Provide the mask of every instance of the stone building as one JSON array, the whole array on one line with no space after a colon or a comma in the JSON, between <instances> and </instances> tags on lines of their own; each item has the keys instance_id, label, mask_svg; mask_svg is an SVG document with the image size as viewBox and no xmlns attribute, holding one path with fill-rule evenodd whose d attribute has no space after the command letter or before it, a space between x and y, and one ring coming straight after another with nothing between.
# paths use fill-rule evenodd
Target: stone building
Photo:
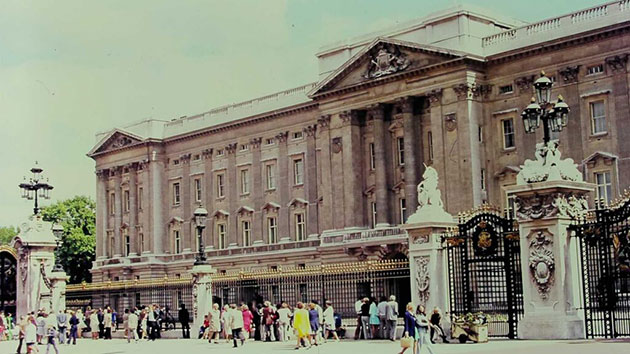
<instances>
[{"instance_id":1,"label":"stone building","mask_svg":"<svg viewBox=\"0 0 630 354\"><path fill-rule=\"evenodd\" d=\"M533 95L532 83L543 69L555 83L552 97L562 94L571 109L568 127L554 137L560 139L562 153L577 162L586 180L597 184L597 197L609 200L629 185L630 161L630 131L622 127L630 122L628 58L630 43L630 1L623 0L530 24L499 16L468 6L459 6L377 33L326 46L317 55L321 71L318 82L171 121L147 120L99 134L97 145L87 154L96 161L97 187L97 258L92 270L95 281L184 275L191 266L199 245L191 214L199 204L210 212L203 235L209 262L219 270L256 269L286 265L298 266L369 259L396 259L406 257L407 235L397 227L417 208L416 189L426 164L435 167L440 176L440 187L446 208L452 215L487 202L508 210L513 207L503 188L514 183L521 164L531 156L543 132L526 136L519 116Z\"/></svg>"}]
</instances>

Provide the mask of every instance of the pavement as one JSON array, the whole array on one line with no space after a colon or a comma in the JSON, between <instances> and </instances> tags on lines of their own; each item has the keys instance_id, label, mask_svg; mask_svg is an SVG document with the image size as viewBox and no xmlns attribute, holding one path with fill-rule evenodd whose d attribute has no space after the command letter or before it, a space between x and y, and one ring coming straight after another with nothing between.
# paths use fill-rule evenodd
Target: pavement
<instances>
[{"instance_id":1,"label":"pavement","mask_svg":"<svg viewBox=\"0 0 630 354\"><path fill-rule=\"evenodd\" d=\"M293 342L281 343L277 342L267 343L248 341L245 346L234 349L231 343L210 344L201 340L164 339L153 342L144 341L130 344L120 339L93 341L89 339L80 339L76 346L60 345L59 354L177 354L200 353L236 353L259 354L301 352L307 354L395 354L401 351L399 342L381 341L363 341L345 340L338 343L330 342L308 349L295 350ZM500 340L495 340L482 344L437 344L433 346L435 354L465 353L504 354L559 354L566 353L577 354L588 353L605 354L630 353L630 339L620 340L582 340L560 341ZM15 353L17 341L0 342L0 354L10 354ZM45 354L46 345L38 346L40 354ZM421 354L429 352L423 347ZM407 354L413 354L411 350L407 350ZM24 347L22 353L26 353ZM51 347L50 353L54 353Z\"/></svg>"}]
</instances>

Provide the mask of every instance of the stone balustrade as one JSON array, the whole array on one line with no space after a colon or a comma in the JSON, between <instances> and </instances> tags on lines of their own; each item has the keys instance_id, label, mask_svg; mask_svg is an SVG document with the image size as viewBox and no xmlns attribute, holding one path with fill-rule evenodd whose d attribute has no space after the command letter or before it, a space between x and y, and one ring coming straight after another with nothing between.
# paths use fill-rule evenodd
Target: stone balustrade
<instances>
[{"instance_id":1,"label":"stone balustrade","mask_svg":"<svg viewBox=\"0 0 630 354\"><path fill-rule=\"evenodd\" d=\"M350 232L340 232L324 233L321 237L321 245L324 246L336 245L349 243L360 242L368 240L381 238L408 237L405 231L397 227L391 227L389 228L365 230Z\"/></svg>"}]
</instances>

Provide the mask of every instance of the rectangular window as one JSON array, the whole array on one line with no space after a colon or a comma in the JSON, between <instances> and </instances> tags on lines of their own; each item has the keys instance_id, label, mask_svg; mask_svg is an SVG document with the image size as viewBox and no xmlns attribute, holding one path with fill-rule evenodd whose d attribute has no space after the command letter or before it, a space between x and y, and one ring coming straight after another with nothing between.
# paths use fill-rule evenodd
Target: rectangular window
<instances>
[{"instance_id":1,"label":"rectangular window","mask_svg":"<svg viewBox=\"0 0 630 354\"><path fill-rule=\"evenodd\" d=\"M432 136L432 132L428 132L428 137L427 135L429 154L429 159L431 162L434 158L433 141Z\"/></svg>"},{"instance_id":2,"label":"rectangular window","mask_svg":"<svg viewBox=\"0 0 630 354\"><path fill-rule=\"evenodd\" d=\"M194 180L195 199L197 202L201 202L202 200L202 186L201 179L199 178L197 178L195 179Z\"/></svg>"},{"instance_id":3,"label":"rectangular window","mask_svg":"<svg viewBox=\"0 0 630 354\"><path fill-rule=\"evenodd\" d=\"M115 240L113 236L109 238L109 253L110 257L113 257L115 254Z\"/></svg>"},{"instance_id":4,"label":"rectangular window","mask_svg":"<svg viewBox=\"0 0 630 354\"><path fill-rule=\"evenodd\" d=\"M181 240L180 231L178 230L173 230L174 248L174 253L177 254L181 253Z\"/></svg>"},{"instance_id":5,"label":"rectangular window","mask_svg":"<svg viewBox=\"0 0 630 354\"><path fill-rule=\"evenodd\" d=\"M129 190L125 190L123 193L123 202L124 212L127 213L130 211L130 195Z\"/></svg>"},{"instance_id":6,"label":"rectangular window","mask_svg":"<svg viewBox=\"0 0 630 354\"><path fill-rule=\"evenodd\" d=\"M276 188L275 177L275 165L270 164L265 166L266 172L266 189L268 190L272 190Z\"/></svg>"},{"instance_id":7,"label":"rectangular window","mask_svg":"<svg viewBox=\"0 0 630 354\"><path fill-rule=\"evenodd\" d=\"M603 100L600 101L592 102L591 101L590 106L592 133L595 134L604 133L607 131L606 126L605 105Z\"/></svg>"},{"instance_id":8,"label":"rectangular window","mask_svg":"<svg viewBox=\"0 0 630 354\"><path fill-rule=\"evenodd\" d=\"M513 119L509 118L511 119L508 119L502 120L503 140L503 145L504 149L508 149L513 148L515 147L514 132Z\"/></svg>"},{"instance_id":9,"label":"rectangular window","mask_svg":"<svg viewBox=\"0 0 630 354\"><path fill-rule=\"evenodd\" d=\"M375 156L374 143L370 143L369 146L370 165L370 168L371 170L375 170Z\"/></svg>"},{"instance_id":10,"label":"rectangular window","mask_svg":"<svg viewBox=\"0 0 630 354\"><path fill-rule=\"evenodd\" d=\"M480 178L481 190L486 190L486 171L485 169L481 169L480 174Z\"/></svg>"},{"instance_id":11,"label":"rectangular window","mask_svg":"<svg viewBox=\"0 0 630 354\"><path fill-rule=\"evenodd\" d=\"M607 204L611 203L612 197L612 188L611 177L610 172L599 172L595 174L595 182L597 186L597 202L603 202Z\"/></svg>"},{"instance_id":12,"label":"rectangular window","mask_svg":"<svg viewBox=\"0 0 630 354\"><path fill-rule=\"evenodd\" d=\"M506 193L506 216L512 220L515 216L515 197L514 195L510 195Z\"/></svg>"},{"instance_id":13,"label":"rectangular window","mask_svg":"<svg viewBox=\"0 0 630 354\"><path fill-rule=\"evenodd\" d=\"M131 254L131 250L130 246L131 246L130 242L130 238L129 233L127 229L126 228L123 232L124 248L125 253L124 256L129 256L130 252Z\"/></svg>"},{"instance_id":14,"label":"rectangular window","mask_svg":"<svg viewBox=\"0 0 630 354\"><path fill-rule=\"evenodd\" d=\"M375 202L371 202L370 204L371 216L371 224L372 228L375 228L377 220L377 215L376 204Z\"/></svg>"},{"instance_id":15,"label":"rectangular window","mask_svg":"<svg viewBox=\"0 0 630 354\"><path fill-rule=\"evenodd\" d=\"M224 149L218 149L216 155L219 156L224 156L225 152Z\"/></svg>"},{"instance_id":16,"label":"rectangular window","mask_svg":"<svg viewBox=\"0 0 630 354\"><path fill-rule=\"evenodd\" d=\"M303 184L303 160L301 159L297 159L295 160L294 161L294 185L299 185Z\"/></svg>"},{"instance_id":17,"label":"rectangular window","mask_svg":"<svg viewBox=\"0 0 630 354\"><path fill-rule=\"evenodd\" d=\"M297 131L299 132L294 132L292 137L294 141L295 140L302 139L303 137L303 132L301 131Z\"/></svg>"},{"instance_id":18,"label":"rectangular window","mask_svg":"<svg viewBox=\"0 0 630 354\"><path fill-rule=\"evenodd\" d=\"M297 241L301 241L306 239L305 235L306 231L305 226L305 215L302 213L296 213L295 216L296 238Z\"/></svg>"},{"instance_id":19,"label":"rectangular window","mask_svg":"<svg viewBox=\"0 0 630 354\"><path fill-rule=\"evenodd\" d=\"M138 209L141 210L142 210L143 206L143 187L139 187L138 190L138 194L137 201Z\"/></svg>"},{"instance_id":20,"label":"rectangular window","mask_svg":"<svg viewBox=\"0 0 630 354\"><path fill-rule=\"evenodd\" d=\"M250 221L242 221L241 225L242 227L243 246L251 246L251 228Z\"/></svg>"},{"instance_id":21,"label":"rectangular window","mask_svg":"<svg viewBox=\"0 0 630 354\"><path fill-rule=\"evenodd\" d=\"M173 159L173 164L175 165L179 165L180 162L179 159L175 159L174 161Z\"/></svg>"},{"instance_id":22,"label":"rectangular window","mask_svg":"<svg viewBox=\"0 0 630 354\"><path fill-rule=\"evenodd\" d=\"M180 184L178 183L174 183L173 186L173 205L179 205L180 203Z\"/></svg>"},{"instance_id":23,"label":"rectangular window","mask_svg":"<svg viewBox=\"0 0 630 354\"><path fill-rule=\"evenodd\" d=\"M398 137L397 140L397 152L398 164L402 166L403 164L404 166L404 138L402 137Z\"/></svg>"},{"instance_id":24,"label":"rectangular window","mask_svg":"<svg viewBox=\"0 0 630 354\"><path fill-rule=\"evenodd\" d=\"M110 193L109 204L109 210L111 215L114 215L115 213L115 193L111 192L113 193Z\"/></svg>"},{"instance_id":25,"label":"rectangular window","mask_svg":"<svg viewBox=\"0 0 630 354\"><path fill-rule=\"evenodd\" d=\"M592 75L599 74L604 72L604 68L603 64L598 64L600 65L596 65L587 67L587 75Z\"/></svg>"},{"instance_id":26,"label":"rectangular window","mask_svg":"<svg viewBox=\"0 0 630 354\"><path fill-rule=\"evenodd\" d=\"M225 184L224 178L225 180L225 175L223 174L218 174L217 177L216 182L218 183L216 184L217 190L217 198L222 198L226 195L224 193L225 191Z\"/></svg>"},{"instance_id":27,"label":"rectangular window","mask_svg":"<svg viewBox=\"0 0 630 354\"><path fill-rule=\"evenodd\" d=\"M268 238L269 244L272 244L277 243L277 221L276 217L270 217L267 219L268 233Z\"/></svg>"},{"instance_id":28,"label":"rectangular window","mask_svg":"<svg viewBox=\"0 0 630 354\"><path fill-rule=\"evenodd\" d=\"M478 141L481 143L483 143L483 128L482 126L478 126Z\"/></svg>"},{"instance_id":29,"label":"rectangular window","mask_svg":"<svg viewBox=\"0 0 630 354\"><path fill-rule=\"evenodd\" d=\"M248 169L244 169L240 171L240 180L241 190L241 194L249 194L249 171Z\"/></svg>"},{"instance_id":30,"label":"rectangular window","mask_svg":"<svg viewBox=\"0 0 630 354\"><path fill-rule=\"evenodd\" d=\"M249 149L249 145L247 144L243 144L241 145L240 146L240 151L248 151Z\"/></svg>"},{"instance_id":31,"label":"rectangular window","mask_svg":"<svg viewBox=\"0 0 630 354\"><path fill-rule=\"evenodd\" d=\"M200 160L200 154L195 154L193 157L193 161L197 161Z\"/></svg>"},{"instance_id":32,"label":"rectangular window","mask_svg":"<svg viewBox=\"0 0 630 354\"><path fill-rule=\"evenodd\" d=\"M270 146L270 145L274 145L275 143L274 138L267 138L265 141L265 145Z\"/></svg>"},{"instance_id":33,"label":"rectangular window","mask_svg":"<svg viewBox=\"0 0 630 354\"><path fill-rule=\"evenodd\" d=\"M507 85L501 86L499 88L499 93L502 94L508 94L513 93L513 85L511 84Z\"/></svg>"},{"instance_id":34,"label":"rectangular window","mask_svg":"<svg viewBox=\"0 0 630 354\"><path fill-rule=\"evenodd\" d=\"M138 246L139 254L142 254L144 251L144 234L142 233L140 233L138 239Z\"/></svg>"},{"instance_id":35,"label":"rectangular window","mask_svg":"<svg viewBox=\"0 0 630 354\"><path fill-rule=\"evenodd\" d=\"M406 220L407 216L406 199L404 198L400 198L399 202L400 216L400 224L404 224Z\"/></svg>"},{"instance_id":36,"label":"rectangular window","mask_svg":"<svg viewBox=\"0 0 630 354\"><path fill-rule=\"evenodd\" d=\"M223 249L225 248L226 234L226 225L222 223L221 224L217 224L218 247L219 249Z\"/></svg>"}]
</instances>

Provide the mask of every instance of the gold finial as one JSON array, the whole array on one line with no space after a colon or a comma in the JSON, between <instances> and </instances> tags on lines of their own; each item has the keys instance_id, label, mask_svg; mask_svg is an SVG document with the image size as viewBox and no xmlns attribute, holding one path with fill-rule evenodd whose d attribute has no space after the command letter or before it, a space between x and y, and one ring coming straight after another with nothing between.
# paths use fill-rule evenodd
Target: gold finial
<instances>
[{"instance_id":1,"label":"gold finial","mask_svg":"<svg viewBox=\"0 0 630 354\"><path fill-rule=\"evenodd\" d=\"M541 77L546 76L545 71L543 70L541 70Z\"/></svg>"},{"instance_id":2,"label":"gold finial","mask_svg":"<svg viewBox=\"0 0 630 354\"><path fill-rule=\"evenodd\" d=\"M535 97L532 97L530 101L531 103L535 103L536 101Z\"/></svg>"},{"instance_id":3,"label":"gold finial","mask_svg":"<svg viewBox=\"0 0 630 354\"><path fill-rule=\"evenodd\" d=\"M563 97L560 93L558 96L558 101L561 102L565 99Z\"/></svg>"}]
</instances>

